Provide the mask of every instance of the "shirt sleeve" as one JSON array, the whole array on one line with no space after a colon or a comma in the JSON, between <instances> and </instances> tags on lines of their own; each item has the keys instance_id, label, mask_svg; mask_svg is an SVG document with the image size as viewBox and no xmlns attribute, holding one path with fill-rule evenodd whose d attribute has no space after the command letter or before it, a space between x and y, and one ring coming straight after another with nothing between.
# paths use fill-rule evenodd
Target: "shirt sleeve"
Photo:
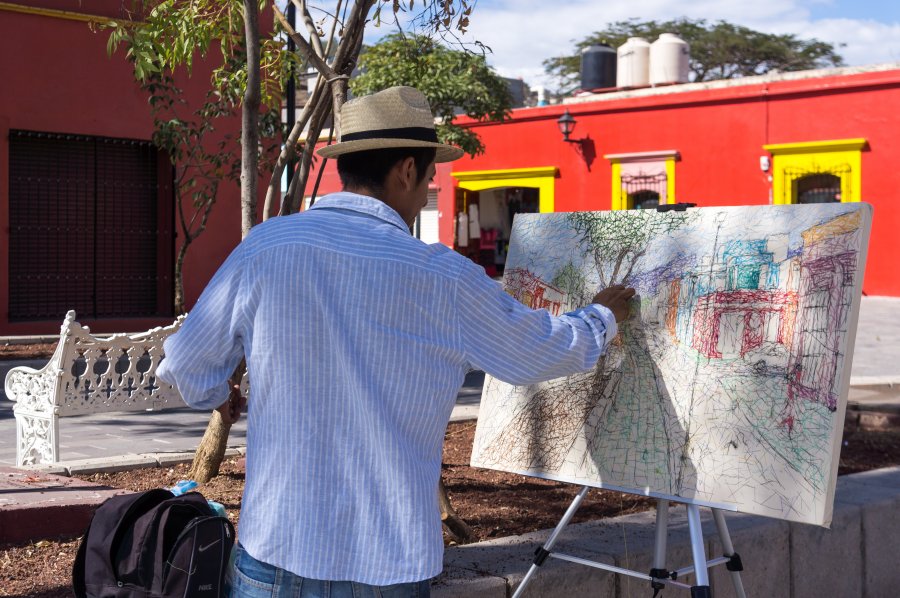
<instances>
[{"instance_id":1,"label":"shirt sleeve","mask_svg":"<svg viewBox=\"0 0 900 598\"><path fill-rule=\"evenodd\" d=\"M230 394L228 381L244 354L243 340L246 329L242 312L244 296L241 291L244 269L242 265L242 246L239 245L215 274L186 318L179 330L164 342L164 358L156 371L159 378L175 386L188 406L197 409L213 409L224 403Z\"/></svg>"},{"instance_id":2,"label":"shirt sleeve","mask_svg":"<svg viewBox=\"0 0 900 598\"><path fill-rule=\"evenodd\" d=\"M615 319L610 310L601 305L593 304L560 316L552 316L546 309L534 310L524 306L503 290L499 284L485 275L483 269L470 262L462 267L457 290L457 307L463 346L470 366L480 369L505 382L517 385L531 384L590 370L594 367L617 331Z\"/></svg>"}]
</instances>

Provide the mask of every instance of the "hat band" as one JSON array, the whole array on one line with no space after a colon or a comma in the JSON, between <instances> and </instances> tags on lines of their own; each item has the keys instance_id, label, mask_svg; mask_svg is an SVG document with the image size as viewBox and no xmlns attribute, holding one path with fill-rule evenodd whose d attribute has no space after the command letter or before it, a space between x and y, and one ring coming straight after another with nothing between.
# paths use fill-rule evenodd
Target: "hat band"
<instances>
[{"instance_id":1,"label":"hat band","mask_svg":"<svg viewBox=\"0 0 900 598\"><path fill-rule=\"evenodd\" d=\"M342 134L340 142L344 142L369 139L402 139L437 143L438 139L434 129L423 127L408 127L404 128L379 129Z\"/></svg>"}]
</instances>

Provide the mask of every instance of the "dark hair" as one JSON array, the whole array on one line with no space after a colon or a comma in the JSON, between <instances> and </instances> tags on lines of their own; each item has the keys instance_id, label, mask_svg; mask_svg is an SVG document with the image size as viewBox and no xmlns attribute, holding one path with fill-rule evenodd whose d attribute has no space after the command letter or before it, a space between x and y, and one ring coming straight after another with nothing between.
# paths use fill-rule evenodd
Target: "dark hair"
<instances>
[{"instance_id":1,"label":"dark hair","mask_svg":"<svg viewBox=\"0 0 900 598\"><path fill-rule=\"evenodd\" d=\"M402 148L386 148L353 152L337 156L337 169L343 187L363 187L378 191L383 190L385 180L389 171L399 162L409 157L413 157L416 168L417 183L421 183L427 173L426 169L436 156L436 149L432 147L406 147Z\"/></svg>"}]
</instances>

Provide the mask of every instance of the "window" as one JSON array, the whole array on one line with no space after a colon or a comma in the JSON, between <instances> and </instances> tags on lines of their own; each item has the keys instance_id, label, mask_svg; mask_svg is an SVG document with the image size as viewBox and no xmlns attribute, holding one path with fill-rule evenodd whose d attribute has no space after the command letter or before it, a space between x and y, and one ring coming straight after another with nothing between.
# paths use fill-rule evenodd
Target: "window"
<instances>
[{"instance_id":1,"label":"window","mask_svg":"<svg viewBox=\"0 0 900 598\"><path fill-rule=\"evenodd\" d=\"M628 195L628 209L653 209L660 205L660 196L658 192L644 190Z\"/></svg>"},{"instance_id":2,"label":"window","mask_svg":"<svg viewBox=\"0 0 900 598\"><path fill-rule=\"evenodd\" d=\"M612 170L612 209L651 209L661 204L675 203L675 161L680 157L676 150L663 150L665 151L611 154L603 156L611 162Z\"/></svg>"},{"instance_id":3,"label":"window","mask_svg":"<svg viewBox=\"0 0 900 598\"><path fill-rule=\"evenodd\" d=\"M841 202L841 178L833 174L814 174L802 177L795 181L796 189L797 203L804 204Z\"/></svg>"},{"instance_id":4,"label":"window","mask_svg":"<svg viewBox=\"0 0 900 598\"><path fill-rule=\"evenodd\" d=\"M776 204L807 203L852 202L861 201L861 154L868 144L864 138L766 145L762 147L773 155L772 178L772 201Z\"/></svg>"},{"instance_id":5,"label":"window","mask_svg":"<svg viewBox=\"0 0 900 598\"><path fill-rule=\"evenodd\" d=\"M173 315L172 278L173 265L171 168L152 144L144 141L11 130L9 144L9 321L60 320L69 309L75 309L80 319L146 317Z\"/></svg>"}]
</instances>

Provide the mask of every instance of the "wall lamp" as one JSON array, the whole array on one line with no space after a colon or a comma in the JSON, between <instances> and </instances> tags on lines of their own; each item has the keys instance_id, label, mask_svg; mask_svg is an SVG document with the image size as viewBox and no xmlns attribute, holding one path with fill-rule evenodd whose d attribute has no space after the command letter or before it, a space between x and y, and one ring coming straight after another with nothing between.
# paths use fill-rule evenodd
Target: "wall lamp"
<instances>
[{"instance_id":1,"label":"wall lamp","mask_svg":"<svg viewBox=\"0 0 900 598\"><path fill-rule=\"evenodd\" d=\"M573 139L569 137L572 134L577 123L576 119L571 115L567 108L564 113L557 121L559 129L563 136L563 142L576 143L582 144L585 140L583 139Z\"/></svg>"}]
</instances>

